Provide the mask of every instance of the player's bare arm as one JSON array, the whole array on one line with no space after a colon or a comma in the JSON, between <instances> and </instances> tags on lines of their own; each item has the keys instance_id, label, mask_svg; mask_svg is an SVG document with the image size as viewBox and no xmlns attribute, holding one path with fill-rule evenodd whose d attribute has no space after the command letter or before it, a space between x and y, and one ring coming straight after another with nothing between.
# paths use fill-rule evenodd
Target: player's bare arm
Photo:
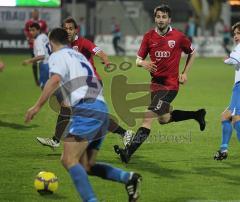
<instances>
[{"instance_id":1,"label":"player's bare arm","mask_svg":"<svg viewBox=\"0 0 240 202\"><path fill-rule=\"evenodd\" d=\"M187 75L192 65L195 58L195 50L193 53L189 54L188 54L187 58L183 72L179 75L179 83L181 84L185 84L187 81Z\"/></svg>"},{"instance_id":2,"label":"player's bare arm","mask_svg":"<svg viewBox=\"0 0 240 202\"><path fill-rule=\"evenodd\" d=\"M156 72L157 70L157 64L156 66L155 62L143 60L141 58L137 57L136 61L136 65L139 67L142 67L148 71L152 73Z\"/></svg>"},{"instance_id":3,"label":"player's bare arm","mask_svg":"<svg viewBox=\"0 0 240 202\"><path fill-rule=\"evenodd\" d=\"M42 56L39 56L32 58L27 59L22 62L22 65L26 65L31 64L42 60L46 57L44 55L40 55Z\"/></svg>"},{"instance_id":4,"label":"player's bare arm","mask_svg":"<svg viewBox=\"0 0 240 202\"><path fill-rule=\"evenodd\" d=\"M26 123L30 122L39 111L43 105L47 102L48 99L58 87L61 79L60 75L54 74L47 82L43 90L41 95L38 100L33 107L29 108L25 116L25 121Z\"/></svg>"},{"instance_id":5,"label":"player's bare arm","mask_svg":"<svg viewBox=\"0 0 240 202\"><path fill-rule=\"evenodd\" d=\"M96 55L97 56L102 60L103 64L107 67L110 65L108 64L111 64L108 57L104 51L101 50L97 52Z\"/></svg>"}]
</instances>

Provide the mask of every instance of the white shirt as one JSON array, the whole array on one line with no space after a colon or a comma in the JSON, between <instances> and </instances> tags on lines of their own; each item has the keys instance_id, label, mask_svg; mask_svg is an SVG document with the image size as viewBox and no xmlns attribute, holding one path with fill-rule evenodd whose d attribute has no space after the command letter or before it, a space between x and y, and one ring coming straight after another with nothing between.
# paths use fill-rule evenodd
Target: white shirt
<instances>
[{"instance_id":1,"label":"white shirt","mask_svg":"<svg viewBox=\"0 0 240 202\"><path fill-rule=\"evenodd\" d=\"M229 64L234 66L235 70L235 83L239 82L240 80L240 43L239 43L230 54L230 57L224 61L224 63Z\"/></svg>"},{"instance_id":2,"label":"white shirt","mask_svg":"<svg viewBox=\"0 0 240 202\"><path fill-rule=\"evenodd\" d=\"M42 61L44 64L48 63L48 60L51 53L51 49L50 47L49 40L46 34L42 33L38 35L34 41L34 53L35 57L40 56L44 56L44 60Z\"/></svg>"},{"instance_id":3,"label":"white shirt","mask_svg":"<svg viewBox=\"0 0 240 202\"><path fill-rule=\"evenodd\" d=\"M81 99L86 98L95 98L99 100L104 101L103 90L101 85L97 78L92 66L86 58L80 53L72 49L66 47L55 52L50 55L49 62L49 70L50 74L57 74L61 76L61 90L63 94L64 100L65 103L71 106L73 106L78 103Z\"/></svg>"}]
</instances>

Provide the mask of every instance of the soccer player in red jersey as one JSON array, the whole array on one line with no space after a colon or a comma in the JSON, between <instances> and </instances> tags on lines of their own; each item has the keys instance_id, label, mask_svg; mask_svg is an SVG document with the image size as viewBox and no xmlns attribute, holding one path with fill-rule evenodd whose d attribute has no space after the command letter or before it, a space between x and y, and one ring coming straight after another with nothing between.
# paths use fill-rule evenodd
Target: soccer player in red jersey
<instances>
[{"instance_id":1,"label":"soccer player in red jersey","mask_svg":"<svg viewBox=\"0 0 240 202\"><path fill-rule=\"evenodd\" d=\"M32 57L34 57L33 48L33 43L34 39L29 30L30 25L33 23L37 23L41 26L40 27L42 33L47 33L48 30L47 25L45 21L41 19L39 19L39 14L38 10L34 9L32 12L32 18L26 21L24 31L25 36L29 44L29 46L30 52ZM33 65L32 66L34 79L36 84L39 85L38 76L38 68L37 63L33 63Z\"/></svg>"},{"instance_id":2,"label":"soccer player in red jersey","mask_svg":"<svg viewBox=\"0 0 240 202\"><path fill-rule=\"evenodd\" d=\"M171 20L171 9L165 4L154 9L154 14L156 27L147 32L144 36L139 50L137 54L137 58L136 62L137 66L142 67L151 73L151 103L145 115L142 125L138 130L131 143L126 149L120 149L116 144L115 150L120 156L122 161L126 163L129 161L131 156L149 136L151 125L154 119L157 118L160 124L164 124L172 122L176 122L190 119L194 119L199 123L201 132L205 129L205 116L206 112L204 108L197 111L172 110L170 103L176 98L179 88L179 84L185 84L187 80L187 75L194 59L195 51L189 39L181 32L175 29L170 26ZM182 52L188 55L183 72L179 74L179 65ZM144 60L149 53L151 61Z\"/></svg>"},{"instance_id":3,"label":"soccer player in red jersey","mask_svg":"<svg viewBox=\"0 0 240 202\"><path fill-rule=\"evenodd\" d=\"M73 18L69 17L63 21L63 28L67 31L71 47L77 51L82 53L89 61L91 63L98 78L101 83L101 79L98 73L97 73L93 58L95 56L99 57L101 59L105 66L108 66L110 63L107 55L98 47L92 42L85 38L77 36L78 28L76 21ZM55 131L55 135L51 138L45 138L37 137L37 139L41 144L52 147L58 147L60 142L60 140L67 125L69 121L69 119L71 112L69 108L65 107L61 107L60 115L58 117L57 123ZM131 141L133 134L134 133L130 130L126 130L119 125L112 119L110 117L109 122L109 127L108 129L110 132L118 134L123 137L123 142L125 146Z\"/></svg>"}]
</instances>

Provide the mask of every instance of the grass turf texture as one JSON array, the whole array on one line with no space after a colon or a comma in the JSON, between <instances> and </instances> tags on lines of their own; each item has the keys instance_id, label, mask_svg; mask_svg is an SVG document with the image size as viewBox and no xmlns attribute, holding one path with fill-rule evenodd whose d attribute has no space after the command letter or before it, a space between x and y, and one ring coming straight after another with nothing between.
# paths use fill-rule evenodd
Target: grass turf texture
<instances>
[{"instance_id":1,"label":"grass turf texture","mask_svg":"<svg viewBox=\"0 0 240 202\"><path fill-rule=\"evenodd\" d=\"M221 136L220 114L229 103L235 70L223 64L221 58L197 58L190 72L187 84L181 87L180 91L173 104L176 109L194 110L204 107L207 111L207 127L204 132L200 132L198 124L193 121L178 122L160 126L156 121L153 125L150 139L137 152L127 167L122 163L113 151L113 144L121 144L121 140L117 135L109 134L106 139L99 154L99 160L127 170L139 172L143 177L141 201L146 202L158 201L169 202L181 202L199 200L215 200L219 201L230 200L240 200L239 191L239 184L240 180L239 167L240 151L235 133L235 130L231 141L229 157L226 161L220 162L213 161L213 155L219 147ZM27 109L34 104L40 93L40 89L34 85L31 67L22 67L21 62L29 55L3 55L2 58L7 66L4 72L0 73L0 130L1 140L0 145L1 149L0 168L0 201L64 201L69 202L80 200L68 174L61 165L59 160L61 155L62 147L54 151L46 147L43 147L36 142L36 136L50 137L54 130L57 114L46 105L29 126L24 124L24 116ZM113 76L123 74L127 76L129 83L148 81L149 77L147 72L140 68L134 67L126 71L117 70L110 73L105 73L99 60L96 60L96 66L104 82L105 94L111 113L115 114L110 97L110 87ZM111 202L120 202L127 201L127 196L124 186L115 182L107 181L94 177L89 178L100 201ZM54 172L59 180L59 188L55 194L46 196L41 196L34 190L33 183L36 174L43 170ZM111 57L113 63L120 64L125 58ZM131 128L136 131L141 122L139 119L137 127ZM129 61L135 64L135 58L129 58ZM121 120L120 123L127 127Z\"/></svg>"}]
</instances>

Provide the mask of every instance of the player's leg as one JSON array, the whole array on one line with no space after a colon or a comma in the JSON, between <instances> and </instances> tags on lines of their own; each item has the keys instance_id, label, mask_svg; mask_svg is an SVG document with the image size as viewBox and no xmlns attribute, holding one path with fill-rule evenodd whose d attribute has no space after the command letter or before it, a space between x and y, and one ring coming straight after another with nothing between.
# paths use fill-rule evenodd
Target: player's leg
<instances>
[{"instance_id":1,"label":"player's leg","mask_svg":"<svg viewBox=\"0 0 240 202\"><path fill-rule=\"evenodd\" d=\"M109 180L125 184L127 192L129 197L129 201L134 201L138 199L139 197L140 186L139 186L142 179L141 175L138 174L133 172L127 172L123 170L102 162L96 162L98 152L101 146L102 142L104 138L103 138L92 142L88 147L87 151L81 160L82 163L87 171L89 175L100 177L106 180Z\"/></svg>"},{"instance_id":2,"label":"player's leg","mask_svg":"<svg viewBox=\"0 0 240 202\"><path fill-rule=\"evenodd\" d=\"M117 39L117 44L118 52L122 52L125 56L125 51L119 44L121 38L118 36Z\"/></svg>"},{"instance_id":3,"label":"player's leg","mask_svg":"<svg viewBox=\"0 0 240 202\"><path fill-rule=\"evenodd\" d=\"M217 160L222 160L227 158L228 148L229 143L231 138L232 132L232 121L231 123L232 116L232 112L230 110L226 109L222 114L221 116L222 124L222 140L220 148L216 153L214 156L214 159Z\"/></svg>"},{"instance_id":4,"label":"player's leg","mask_svg":"<svg viewBox=\"0 0 240 202\"><path fill-rule=\"evenodd\" d=\"M115 52L116 56L117 55L119 54L118 49L117 42L117 38L115 37L113 37L113 45Z\"/></svg>"},{"instance_id":5,"label":"player's leg","mask_svg":"<svg viewBox=\"0 0 240 202\"><path fill-rule=\"evenodd\" d=\"M66 168L70 175L73 181L75 186L83 201L91 201L95 202L98 200L97 199L90 184L86 171L83 166L79 163L79 159L81 158L85 151L88 145L88 141L78 138L77 137L70 134L69 135L69 136L65 138L64 143L64 149L63 151L61 160L64 167Z\"/></svg>"},{"instance_id":6,"label":"player's leg","mask_svg":"<svg viewBox=\"0 0 240 202\"><path fill-rule=\"evenodd\" d=\"M126 163L128 163L130 159L130 158L141 145L148 137L150 134L151 125L154 119L158 118L158 116L165 114L167 114L172 110L170 104L173 101L177 94L177 91L157 91L151 93L151 103L149 107L147 108L151 111L148 111L145 115L142 125L137 131L130 145L125 148L127 149L122 149L117 146L119 145L114 145L115 152L120 155L121 160Z\"/></svg>"},{"instance_id":7,"label":"player's leg","mask_svg":"<svg viewBox=\"0 0 240 202\"><path fill-rule=\"evenodd\" d=\"M233 90L233 94L232 98L235 102L234 103L233 120L233 124L235 129L237 133L238 140L240 141L240 98L239 100L240 94L240 83L236 83Z\"/></svg>"},{"instance_id":8,"label":"player's leg","mask_svg":"<svg viewBox=\"0 0 240 202\"><path fill-rule=\"evenodd\" d=\"M120 135L123 139L123 143L125 147L130 144L131 140L132 142L133 135L133 131L131 130L126 130L120 126L117 122L118 121L115 121L113 117L110 116L109 118L109 122L108 131L112 132L112 133Z\"/></svg>"},{"instance_id":9,"label":"player's leg","mask_svg":"<svg viewBox=\"0 0 240 202\"><path fill-rule=\"evenodd\" d=\"M206 110L204 109L200 109L196 111L191 111L177 110L173 110L171 114L171 121L176 122L188 120L193 119L199 123L200 129L202 132L205 128L206 124L205 120Z\"/></svg>"},{"instance_id":10,"label":"player's leg","mask_svg":"<svg viewBox=\"0 0 240 202\"><path fill-rule=\"evenodd\" d=\"M240 82L239 84L235 84L232 91L232 95L229 107L223 112L222 117L222 142L219 152L218 150L214 157L215 160L222 160L227 158L228 150L228 145L231 138L232 132L232 120L235 129L238 130L238 126L239 122L238 117L240 114L240 99L239 101L240 93ZM234 116L234 121L233 119Z\"/></svg>"},{"instance_id":11,"label":"player's leg","mask_svg":"<svg viewBox=\"0 0 240 202\"><path fill-rule=\"evenodd\" d=\"M41 62L39 64L39 75L40 73L39 79L40 87L43 89L46 83L49 78L49 68L48 64L45 64Z\"/></svg>"},{"instance_id":12,"label":"player's leg","mask_svg":"<svg viewBox=\"0 0 240 202\"><path fill-rule=\"evenodd\" d=\"M37 137L38 142L45 146L48 146L52 148L55 148L60 146L60 141L69 122L71 114L71 110L69 107L61 106L59 116L58 114L57 122L55 128L55 132L53 137L51 138L49 138Z\"/></svg>"},{"instance_id":13,"label":"player's leg","mask_svg":"<svg viewBox=\"0 0 240 202\"><path fill-rule=\"evenodd\" d=\"M234 94L235 104L233 114L233 120L232 118L234 129L236 130L238 139L240 142L240 98L239 100L240 94L240 83L236 84L235 85L234 90Z\"/></svg>"},{"instance_id":14,"label":"player's leg","mask_svg":"<svg viewBox=\"0 0 240 202\"><path fill-rule=\"evenodd\" d=\"M68 157L67 155L64 162L68 162L67 167L77 189L84 201L97 201L95 196L88 180L86 171L83 166L79 163L88 146L88 142L90 142L103 137L98 135L105 135L105 131L107 130L108 122L107 106L104 102L97 100L90 99L88 100L80 100L78 104L72 107L72 113L70 121L68 130L70 134L74 134L74 137L77 142L79 147L74 154L69 155L74 159L69 163ZM71 138L66 144L66 138L64 141L64 146L69 145L77 146L75 144L73 145ZM104 131L104 133L99 133L100 131ZM70 168L68 167L73 166Z\"/></svg>"},{"instance_id":15,"label":"player's leg","mask_svg":"<svg viewBox=\"0 0 240 202\"><path fill-rule=\"evenodd\" d=\"M38 65L36 62L32 64L32 67L34 80L37 86L39 86L38 71ZM30 48L30 52L32 57L34 57L34 55L33 48Z\"/></svg>"},{"instance_id":16,"label":"player's leg","mask_svg":"<svg viewBox=\"0 0 240 202\"><path fill-rule=\"evenodd\" d=\"M234 115L232 119L234 128L236 130L238 141L240 141L240 115L235 115L235 117Z\"/></svg>"}]
</instances>

